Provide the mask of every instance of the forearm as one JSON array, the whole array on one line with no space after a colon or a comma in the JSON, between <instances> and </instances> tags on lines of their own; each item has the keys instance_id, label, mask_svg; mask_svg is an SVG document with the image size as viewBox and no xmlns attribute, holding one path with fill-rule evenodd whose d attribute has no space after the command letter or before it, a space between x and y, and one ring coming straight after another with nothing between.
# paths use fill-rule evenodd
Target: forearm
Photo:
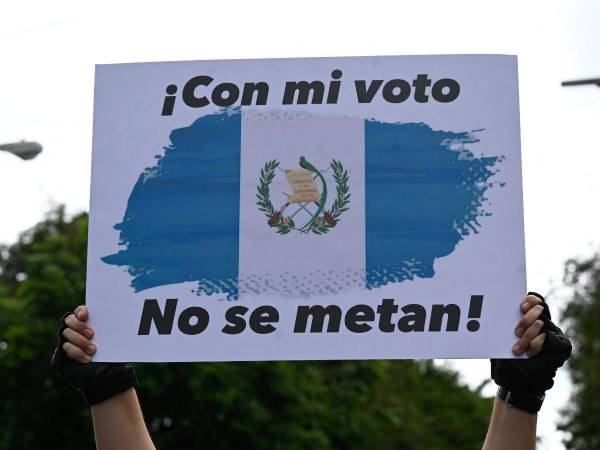
<instances>
[{"instance_id":1,"label":"forearm","mask_svg":"<svg viewBox=\"0 0 600 450\"><path fill-rule=\"evenodd\" d=\"M142 414L135 389L132 388L122 393L118 394L103 402L96 404L91 407L97 450L151 450L155 449L146 427Z\"/></svg>"},{"instance_id":2,"label":"forearm","mask_svg":"<svg viewBox=\"0 0 600 450\"><path fill-rule=\"evenodd\" d=\"M536 435L537 415L528 413L513 407L507 406L503 401L496 397L489 427L483 448L483 450L534 450L536 446Z\"/></svg>"}]
</instances>

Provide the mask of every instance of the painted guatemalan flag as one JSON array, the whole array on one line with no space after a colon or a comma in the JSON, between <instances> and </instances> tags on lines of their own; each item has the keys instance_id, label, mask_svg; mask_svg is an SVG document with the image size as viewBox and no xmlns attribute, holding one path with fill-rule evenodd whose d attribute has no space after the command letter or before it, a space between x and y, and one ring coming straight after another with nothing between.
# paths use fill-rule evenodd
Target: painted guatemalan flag
<instances>
[{"instance_id":1,"label":"painted guatemalan flag","mask_svg":"<svg viewBox=\"0 0 600 450\"><path fill-rule=\"evenodd\" d=\"M161 285L197 281L197 293L224 293L232 300L251 292L303 297L345 291L357 287L372 288L417 277L432 278L435 259L449 255L462 238L477 232L479 217L492 213L486 207L486 191L498 182L491 181L502 158L475 156L468 145L478 142L477 133L434 130L425 123L388 123L369 119L274 111L266 113L229 109L208 115L170 133L170 144L155 164L142 172L131 193L123 221L115 225L124 249L103 258L104 263L127 266L136 292Z\"/></svg>"}]
</instances>

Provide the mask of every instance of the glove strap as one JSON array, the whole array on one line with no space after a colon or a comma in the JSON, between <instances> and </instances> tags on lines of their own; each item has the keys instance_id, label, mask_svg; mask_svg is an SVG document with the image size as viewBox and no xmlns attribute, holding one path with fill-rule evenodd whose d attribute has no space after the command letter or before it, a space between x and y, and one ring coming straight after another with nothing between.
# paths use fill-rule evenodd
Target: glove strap
<instances>
[{"instance_id":1,"label":"glove strap","mask_svg":"<svg viewBox=\"0 0 600 450\"><path fill-rule=\"evenodd\" d=\"M531 414L537 414L541 407L545 398L544 394L539 396L535 395L528 395L511 391L503 387L498 387L497 397L504 402L509 407L514 407Z\"/></svg>"},{"instance_id":2,"label":"glove strap","mask_svg":"<svg viewBox=\"0 0 600 450\"><path fill-rule=\"evenodd\" d=\"M138 388L138 382L134 371L132 367L126 366L124 370L121 370L93 383L93 385L85 387L81 389L86 404L90 407L95 404L102 402L118 394L126 391L133 387L134 388Z\"/></svg>"}]
</instances>

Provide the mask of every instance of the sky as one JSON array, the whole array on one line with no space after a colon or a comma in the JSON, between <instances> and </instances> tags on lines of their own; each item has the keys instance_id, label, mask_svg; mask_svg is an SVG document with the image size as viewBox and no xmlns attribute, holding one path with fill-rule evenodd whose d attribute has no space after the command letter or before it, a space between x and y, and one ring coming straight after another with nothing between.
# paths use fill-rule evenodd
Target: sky
<instances>
[{"instance_id":1,"label":"sky","mask_svg":"<svg viewBox=\"0 0 600 450\"><path fill-rule=\"evenodd\" d=\"M0 6L0 143L24 139L38 141L45 147L42 155L27 163L0 151L0 242L12 243L20 232L36 223L52 205L65 203L70 213L88 210L91 153L94 64L125 62L241 58L426 54L487 53L516 54L519 59L521 122L528 288L548 295L555 318L568 299L569 291L561 287L563 264L568 258L590 256L600 245L600 210L597 206L600 192L599 149L600 88L595 86L561 88L560 81L600 76L600 1L467 1L389 2L380 1L226 2L128 2L111 0L102 2L31 1L3 2ZM559 408L567 403L571 388L566 371L562 371L539 417L540 449L562 449L561 436L555 429ZM464 381L475 387L489 376L488 361L439 361L459 370ZM483 392L492 396L495 388L490 383Z\"/></svg>"}]
</instances>

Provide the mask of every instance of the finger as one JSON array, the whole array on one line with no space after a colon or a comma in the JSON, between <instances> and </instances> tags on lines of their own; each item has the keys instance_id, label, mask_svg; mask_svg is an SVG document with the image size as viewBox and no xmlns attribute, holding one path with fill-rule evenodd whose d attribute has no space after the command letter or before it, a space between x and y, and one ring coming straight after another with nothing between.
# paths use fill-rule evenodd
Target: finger
<instances>
[{"instance_id":1,"label":"finger","mask_svg":"<svg viewBox=\"0 0 600 450\"><path fill-rule=\"evenodd\" d=\"M522 301L520 305L520 307L522 314L524 314L529 311L533 307L542 303L541 299L535 296L531 295L527 295Z\"/></svg>"},{"instance_id":2,"label":"finger","mask_svg":"<svg viewBox=\"0 0 600 450\"><path fill-rule=\"evenodd\" d=\"M79 305L75 310L74 313L77 318L81 321L86 322L89 316L89 312L87 306L83 305Z\"/></svg>"},{"instance_id":3,"label":"finger","mask_svg":"<svg viewBox=\"0 0 600 450\"><path fill-rule=\"evenodd\" d=\"M542 350L544 343L546 335L546 333L541 333L543 334L540 334L530 342L528 351L527 352L528 356L531 357L536 356Z\"/></svg>"},{"instance_id":4,"label":"finger","mask_svg":"<svg viewBox=\"0 0 600 450\"><path fill-rule=\"evenodd\" d=\"M72 329L81 334L89 339L93 336L93 330L86 323L81 321L73 314L71 314L64 321L68 328Z\"/></svg>"},{"instance_id":5,"label":"finger","mask_svg":"<svg viewBox=\"0 0 600 450\"><path fill-rule=\"evenodd\" d=\"M517 355L521 354L528 349L530 342L537 337L540 332L544 322L540 320L536 320L532 325L528 327L521 338L517 341L513 347L513 353Z\"/></svg>"},{"instance_id":6,"label":"finger","mask_svg":"<svg viewBox=\"0 0 600 450\"><path fill-rule=\"evenodd\" d=\"M65 342L62 346L63 349L66 353L68 357L74 360L82 363L86 363L91 361L91 357L83 352L80 348L76 346L69 342Z\"/></svg>"},{"instance_id":7,"label":"finger","mask_svg":"<svg viewBox=\"0 0 600 450\"><path fill-rule=\"evenodd\" d=\"M63 331L64 337L71 343L79 348L89 355L93 355L95 353L96 349L95 345L91 343L88 339L72 329L68 328Z\"/></svg>"},{"instance_id":8,"label":"finger","mask_svg":"<svg viewBox=\"0 0 600 450\"><path fill-rule=\"evenodd\" d=\"M515 329L515 334L519 337L521 337L527 328L528 328L537 320L544 310L543 306L538 304L531 308L522 318L518 323Z\"/></svg>"}]
</instances>

